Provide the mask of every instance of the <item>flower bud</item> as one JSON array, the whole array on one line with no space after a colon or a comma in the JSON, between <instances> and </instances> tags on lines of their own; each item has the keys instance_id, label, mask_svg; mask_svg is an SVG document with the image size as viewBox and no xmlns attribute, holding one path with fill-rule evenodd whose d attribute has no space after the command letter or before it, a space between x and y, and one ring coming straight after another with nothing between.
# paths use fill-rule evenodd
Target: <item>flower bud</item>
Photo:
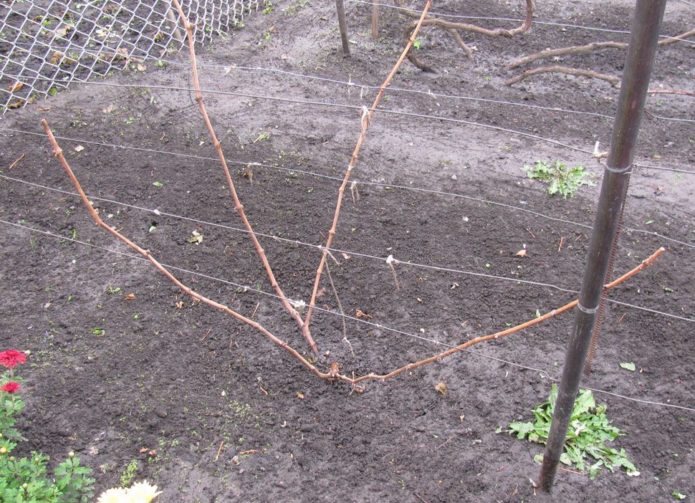
<instances>
[{"instance_id":1,"label":"flower bud","mask_svg":"<svg viewBox=\"0 0 695 503\"><path fill-rule=\"evenodd\" d=\"M75 454L74 451L70 451L68 454L69 457L72 458L76 455Z\"/></svg>"},{"instance_id":2,"label":"flower bud","mask_svg":"<svg viewBox=\"0 0 695 503\"><path fill-rule=\"evenodd\" d=\"M6 454L7 452L7 448L3 446L4 447L0 447L0 454Z\"/></svg>"}]
</instances>

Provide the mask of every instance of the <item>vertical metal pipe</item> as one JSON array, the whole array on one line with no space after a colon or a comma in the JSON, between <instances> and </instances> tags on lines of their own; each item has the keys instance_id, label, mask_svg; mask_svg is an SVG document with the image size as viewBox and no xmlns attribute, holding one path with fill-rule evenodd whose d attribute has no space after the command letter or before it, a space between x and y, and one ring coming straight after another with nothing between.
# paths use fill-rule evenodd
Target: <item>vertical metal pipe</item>
<instances>
[{"instance_id":1,"label":"vertical metal pipe","mask_svg":"<svg viewBox=\"0 0 695 503\"><path fill-rule=\"evenodd\" d=\"M379 0L373 0L372 6L371 19L371 35L372 39L377 40L378 38L378 33L379 11Z\"/></svg>"},{"instance_id":2,"label":"vertical metal pipe","mask_svg":"<svg viewBox=\"0 0 695 503\"><path fill-rule=\"evenodd\" d=\"M339 26L341 37L342 42L343 54L348 57L350 56L350 52L345 12L343 0L336 0L336 5L338 17Z\"/></svg>"},{"instance_id":3,"label":"vertical metal pipe","mask_svg":"<svg viewBox=\"0 0 695 503\"><path fill-rule=\"evenodd\" d=\"M610 150L603 178L597 212L592 233L582 287L580 292L574 329L566 354L562 377L540 475L539 485L543 491L550 492L558 465L588 349L608 266L610 255L617 233L620 214L624 205L634 151L650 77L666 0L637 0L632 25L630 42L623 74L617 112L614 122Z\"/></svg>"}]
</instances>

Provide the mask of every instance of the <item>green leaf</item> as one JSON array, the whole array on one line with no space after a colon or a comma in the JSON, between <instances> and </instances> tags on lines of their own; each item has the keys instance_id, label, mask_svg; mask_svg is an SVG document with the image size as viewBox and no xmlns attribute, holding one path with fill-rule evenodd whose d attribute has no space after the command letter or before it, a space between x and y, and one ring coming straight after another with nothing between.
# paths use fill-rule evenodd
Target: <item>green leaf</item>
<instances>
[{"instance_id":1,"label":"green leaf","mask_svg":"<svg viewBox=\"0 0 695 503\"><path fill-rule=\"evenodd\" d=\"M527 436L534 431L534 427L533 423L527 422L517 422L513 423L510 423L509 426L510 433L516 433L517 438L523 439Z\"/></svg>"},{"instance_id":2,"label":"green leaf","mask_svg":"<svg viewBox=\"0 0 695 503\"><path fill-rule=\"evenodd\" d=\"M579 390L572 413L563 452L560 461L581 471L587 471L590 477L594 478L603 467L613 472L616 468L623 468L628 476L639 476L639 471L629 459L624 449L618 450L606 444L622 435L621 431L610 423L606 415L606 404L597 405L591 390ZM553 384L547 401L540 404L533 409L534 422L514 422L509 425L508 433L515 435L519 438L543 444L547 442L558 391L557 385Z\"/></svg>"},{"instance_id":3,"label":"green leaf","mask_svg":"<svg viewBox=\"0 0 695 503\"><path fill-rule=\"evenodd\" d=\"M158 188L160 188L164 186L164 183L163 183L159 181L154 181L152 185Z\"/></svg>"},{"instance_id":4,"label":"green leaf","mask_svg":"<svg viewBox=\"0 0 695 503\"><path fill-rule=\"evenodd\" d=\"M584 167L580 166L569 168L563 163L557 160L550 164L544 161L536 161L533 167L527 165L523 168L526 172L528 177L548 184L547 191L550 195L560 194L564 198L572 197L581 186L586 185L592 185L589 176L586 172Z\"/></svg>"},{"instance_id":5,"label":"green leaf","mask_svg":"<svg viewBox=\"0 0 695 503\"><path fill-rule=\"evenodd\" d=\"M634 363L632 362L627 362L623 363L620 363L620 368L633 372L636 370L636 367Z\"/></svg>"}]
</instances>

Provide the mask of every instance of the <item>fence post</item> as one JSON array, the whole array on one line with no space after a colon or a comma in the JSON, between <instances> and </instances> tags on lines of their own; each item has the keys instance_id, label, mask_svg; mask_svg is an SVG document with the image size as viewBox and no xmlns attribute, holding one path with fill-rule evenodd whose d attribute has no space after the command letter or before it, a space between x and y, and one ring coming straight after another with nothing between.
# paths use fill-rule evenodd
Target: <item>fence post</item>
<instances>
[{"instance_id":1,"label":"fence post","mask_svg":"<svg viewBox=\"0 0 695 503\"><path fill-rule=\"evenodd\" d=\"M181 32L177 13L175 12L175 8L171 2L166 12L166 16L169 22L173 24L173 29L172 33L177 41L183 43L185 40L185 35Z\"/></svg>"},{"instance_id":2,"label":"fence post","mask_svg":"<svg viewBox=\"0 0 695 503\"><path fill-rule=\"evenodd\" d=\"M597 212L593 228L573 332L566 354L561 381L548 440L544 454L539 483L541 490L550 492L562 451L590 341L602 292L611 251L615 244L619 220L625 201L634 150L656 50L660 26L664 11L666 0L637 0L632 23L631 35L622 80L617 112L614 122L610 150L603 177Z\"/></svg>"},{"instance_id":3,"label":"fence post","mask_svg":"<svg viewBox=\"0 0 695 503\"><path fill-rule=\"evenodd\" d=\"M377 40L378 38L378 33L379 11L379 0L373 0L372 4L371 21L371 35L372 39Z\"/></svg>"},{"instance_id":4,"label":"fence post","mask_svg":"<svg viewBox=\"0 0 695 503\"><path fill-rule=\"evenodd\" d=\"M336 0L336 4L339 26L342 43L343 52L344 56L350 57L350 52L346 20L343 0Z\"/></svg>"}]
</instances>

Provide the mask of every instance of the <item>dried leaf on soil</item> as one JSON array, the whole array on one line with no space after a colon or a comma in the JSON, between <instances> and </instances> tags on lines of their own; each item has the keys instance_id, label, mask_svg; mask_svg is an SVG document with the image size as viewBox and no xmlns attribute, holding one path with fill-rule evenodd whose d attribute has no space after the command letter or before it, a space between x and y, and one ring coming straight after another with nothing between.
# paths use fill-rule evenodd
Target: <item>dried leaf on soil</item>
<instances>
[{"instance_id":1,"label":"dried leaf on soil","mask_svg":"<svg viewBox=\"0 0 695 503\"><path fill-rule=\"evenodd\" d=\"M193 233L192 234L187 240L188 243L195 244L197 245L203 242L203 236L199 231L195 230L191 232Z\"/></svg>"}]
</instances>

